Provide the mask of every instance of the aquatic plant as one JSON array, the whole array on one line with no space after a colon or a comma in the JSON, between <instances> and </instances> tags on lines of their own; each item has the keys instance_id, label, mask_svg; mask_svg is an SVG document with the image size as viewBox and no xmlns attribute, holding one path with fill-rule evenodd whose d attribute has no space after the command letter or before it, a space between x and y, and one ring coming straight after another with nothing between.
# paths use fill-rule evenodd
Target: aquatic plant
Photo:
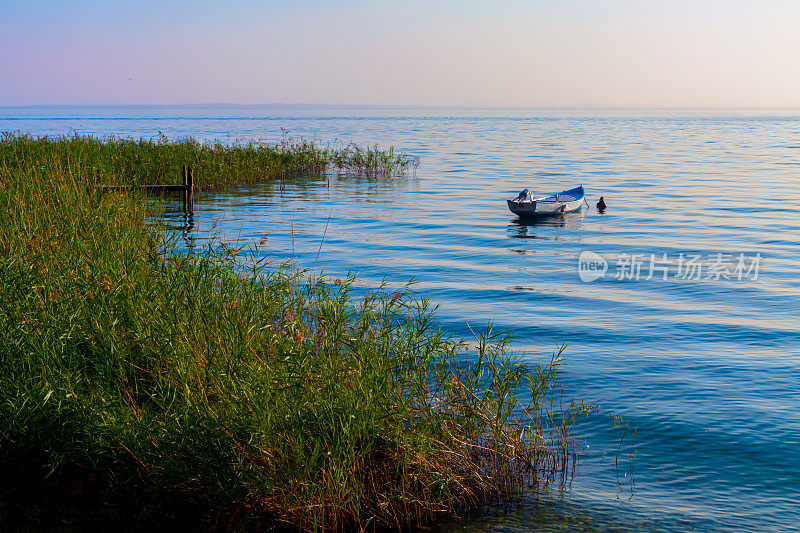
<instances>
[{"instance_id":1,"label":"aquatic plant","mask_svg":"<svg viewBox=\"0 0 800 533\"><path fill-rule=\"evenodd\" d=\"M296 529L408 528L494 501L505 501L540 487L568 471L578 452L571 432L576 417L591 408L562 402L556 383L560 350L547 365L531 365L509 350L508 338L488 328L469 342L451 337L436 327L435 306L403 289L383 287L359 297L352 289L353 278L328 282L290 266L254 261L228 243L210 243L197 252L180 251L174 234L147 221L147 203L138 193L100 192L84 174L102 159L116 172L167 167L167 161L181 161L186 150L198 150L194 165L221 166L225 159L216 148L186 142L137 144L77 137L52 141L7 135L0 142L0 409L0 515L5 523L38 527L115 523L228 529L280 525ZM362 153L359 168L384 168L376 156ZM236 166L241 148L220 150ZM239 174L222 166L220 172L234 181Z\"/></svg>"},{"instance_id":2,"label":"aquatic plant","mask_svg":"<svg viewBox=\"0 0 800 533\"><path fill-rule=\"evenodd\" d=\"M162 135L154 139L82 136L76 133L54 137L41 137L3 132L0 141L2 156L8 165L18 166L30 161L55 168L67 168L77 177L107 185L160 184L177 183L182 165L191 165L194 171L195 187L199 190L222 189L240 185L251 185L294 176L323 176L342 173L375 177L389 177L413 171L419 165L419 158L396 152L393 147L383 151L377 146L363 148L352 144L326 146L304 139L293 139L286 134L278 143L243 141L226 144L222 142L200 142L192 138L170 140Z\"/></svg>"}]
</instances>

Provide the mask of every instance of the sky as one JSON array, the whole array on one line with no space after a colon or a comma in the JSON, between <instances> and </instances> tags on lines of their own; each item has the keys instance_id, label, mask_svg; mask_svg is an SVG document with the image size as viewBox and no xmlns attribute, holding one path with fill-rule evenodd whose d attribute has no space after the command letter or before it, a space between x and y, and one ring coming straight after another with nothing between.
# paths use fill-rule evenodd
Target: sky
<instances>
[{"instance_id":1,"label":"sky","mask_svg":"<svg viewBox=\"0 0 800 533\"><path fill-rule=\"evenodd\" d=\"M291 2L182 0L176 1L0 0L0 105L114 104L275 103L477 106L728 107L800 108L800 0L646 0L408 1L392 2L295 0Z\"/></svg>"}]
</instances>

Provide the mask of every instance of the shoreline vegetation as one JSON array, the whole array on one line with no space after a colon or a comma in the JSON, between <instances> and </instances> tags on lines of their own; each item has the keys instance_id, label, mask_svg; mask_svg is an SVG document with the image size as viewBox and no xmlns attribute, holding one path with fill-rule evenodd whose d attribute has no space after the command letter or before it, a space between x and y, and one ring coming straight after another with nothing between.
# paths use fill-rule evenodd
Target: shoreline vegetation
<instances>
[{"instance_id":1,"label":"shoreline vegetation","mask_svg":"<svg viewBox=\"0 0 800 533\"><path fill-rule=\"evenodd\" d=\"M156 139L136 139L111 136L100 138L76 134L54 137L41 137L3 132L1 141L4 151L19 161L41 161L51 166L67 168L78 176L92 181L98 176L102 185L164 184L175 183L182 165L189 163L194 169L196 190L224 190L232 187L256 184L300 176L325 176L333 173L353 176L389 177L415 171L419 164L419 158L397 151L392 147L382 151L377 145L364 147L352 144L323 146L310 140L290 138L285 131L281 141L273 143L251 141L228 144L220 142L200 142L192 138L170 140L161 133Z\"/></svg>"},{"instance_id":2,"label":"shoreline vegetation","mask_svg":"<svg viewBox=\"0 0 800 533\"><path fill-rule=\"evenodd\" d=\"M488 327L469 342L445 334L436 325L435 306L406 289L392 290L385 286L359 297L351 288L352 278L328 283L292 266L253 261L246 252L214 241L193 252L180 249L179 236L148 220L148 203L141 192L100 191L89 177L99 168L105 183L123 184L135 174L154 182L169 180L187 163L194 167L200 188L218 189L288 176L336 172L395 174L415 168L417 160L395 152L360 148L324 149L305 141L263 145L202 144L192 141L101 139L76 136L47 139L4 133L0 143L0 522L29 529L122 525L156 528L335 530L366 529L408 529L472 511L488 504L509 502L564 479L573 468L580 449L573 432L575 420L595 408L562 400L557 380L561 349L546 366L527 363L509 349L509 338Z\"/></svg>"}]
</instances>

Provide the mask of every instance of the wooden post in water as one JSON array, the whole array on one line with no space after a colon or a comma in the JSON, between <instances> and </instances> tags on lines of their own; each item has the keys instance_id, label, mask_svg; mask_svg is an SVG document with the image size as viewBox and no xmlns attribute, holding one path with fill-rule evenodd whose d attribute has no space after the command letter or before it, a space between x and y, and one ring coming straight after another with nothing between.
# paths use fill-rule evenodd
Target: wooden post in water
<instances>
[{"instance_id":1,"label":"wooden post in water","mask_svg":"<svg viewBox=\"0 0 800 533\"><path fill-rule=\"evenodd\" d=\"M188 212L193 215L194 185L192 168L189 165L187 173L187 189L186 191L188 207Z\"/></svg>"},{"instance_id":2,"label":"wooden post in water","mask_svg":"<svg viewBox=\"0 0 800 533\"><path fill-rule=\"evenodd\" d=\"M187 165L184 165L182 171L182 186L184 187L183 191L183 211L186 212L187 210L187 199L188 199L186 191L187 179Z\"/></svg>"}]
</instances>

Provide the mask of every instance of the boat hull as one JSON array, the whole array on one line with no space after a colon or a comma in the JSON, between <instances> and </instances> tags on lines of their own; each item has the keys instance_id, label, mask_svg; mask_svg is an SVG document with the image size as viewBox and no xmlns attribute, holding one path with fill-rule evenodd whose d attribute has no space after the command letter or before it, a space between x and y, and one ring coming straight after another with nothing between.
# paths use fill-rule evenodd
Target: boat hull
<instances>
[{"instance_id":1,"label":"boat hull","mask_svg":"<svg viewBox=\"0 0 800 533\"><path fill-rule=\"evenodd\" d=\"M516 215L521 217L544 216L580 211L584 204L584 191L582 186L572 189L566 190L554 195L535 199L526 202L522 201L507 200L507 204L510 211Z\"/></svg>"}]
</instances>

